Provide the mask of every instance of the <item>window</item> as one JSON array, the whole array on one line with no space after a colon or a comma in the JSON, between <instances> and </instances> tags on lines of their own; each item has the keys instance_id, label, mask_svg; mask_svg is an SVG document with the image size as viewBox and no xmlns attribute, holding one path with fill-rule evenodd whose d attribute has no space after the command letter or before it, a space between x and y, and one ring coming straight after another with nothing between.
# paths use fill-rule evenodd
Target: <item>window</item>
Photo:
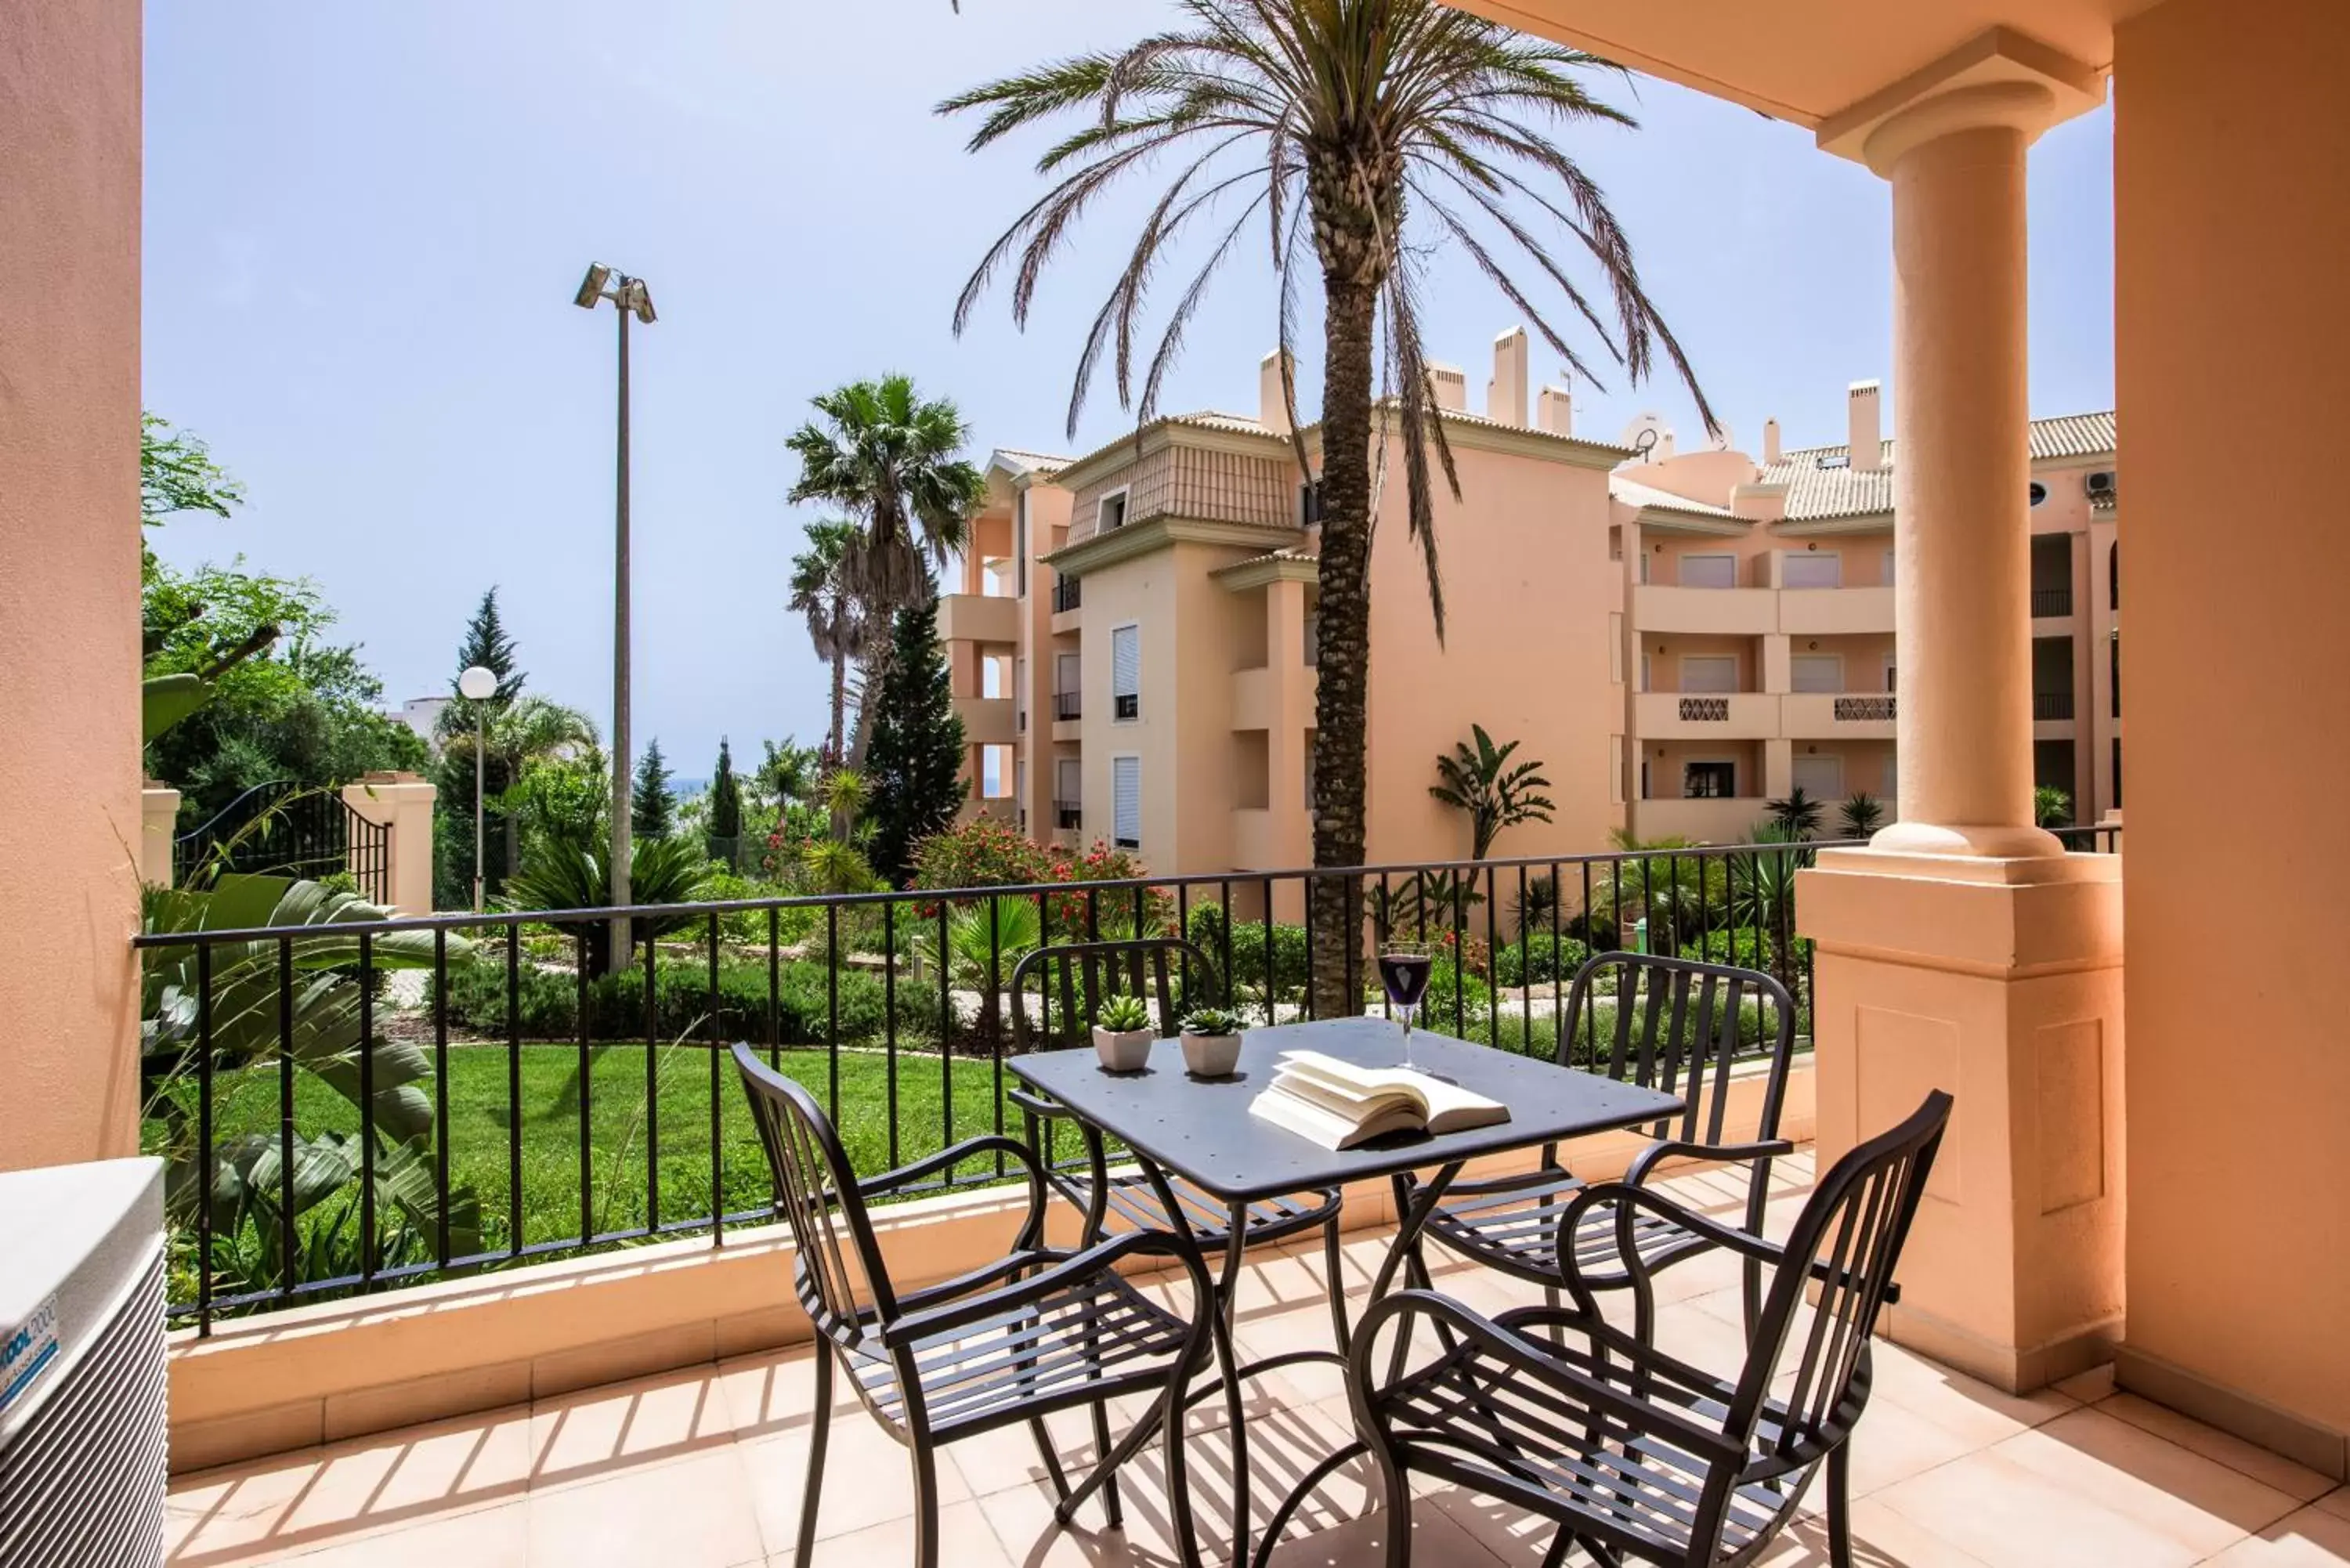
<instances>
[{"instance_id":1,"label":"window","mask_svg":"<svg viewBox=\"0 0 2350 1568\"><path fill-rule=\"evenodd\" d=\"M1616 805L1625 804L1626 750L1624 737L1620 735L1610 735L1609 763L1610 803Z\"/></svg>"},{"instance_id":2,"label":"window","mask_svg":"<svg viewBox=\"0 0 2350 1568\"><path fill-rule=\"evenodd\" d=\"M1619 612L1610 612L1607 618L1607 634L1609 644L1609 679L1612 683L1622 683L1625 673L1625 649L1624 616Z\"/></svg>"},{"instance_id":3,"label":"window","mask_svg":"<svg viewBox=\"0 0 2350 1568\"><path fill-rule=\"evenodd\" d=\"M1883 586L1891 587L1897 583L1897 554L1895 548L1887 547L1883 552L1881 566L1881 582Z\"/></svg>"},{"instance_id":4,"label":"window","mask_svg":"<svg viewBox=\"0 0 2350 1568\"><path fill-rule=\"evenodd\" d=\"M1015 597L1025 598L1028 593L1029 574L1028 527L1028 494L1024 491L1016 499L1013 535L1015 563Z\"/></svg>"},{"instance_id":5,"label":"window","mask_svg":"<svg viewBox=\"0 0 2350 1568\"><path fill-rule=\"evenodd\" d=\"M1014 663L1014 693L1017 728L1024 731L1027 725L1028 705L1027 680L1024 656L1015 656Z\"/></svg>"},{"instance_id":6,"label":"window","mask_svg":"<svg viewBox=\"0 0 2350 1568\"><path fill-rule=\"evenodd\" d=\"M1310 822L1315 805L1315 742L1313 735L1309 733L1305 749L1303 763L1303 776L1304 785L1302 808L1307 815Z\"/></svg>"},{"instance_id":7,"label":"window","mask_svg":"<svg viewBox=\"0 0 2350 1568\"><path fill-rule=\"evenodd\" d=\"M1883 667L1883 688L1886 692L1892 693L1897 691L1897 675L1898 670L1895 655L1887 654L1884 657Z\"/></svg>"},{"instance_id":8,"label":"window","mask_svg":"<svg viewBox=\"0 0 2350 1568\"><path fill-rule=\"evenodd\" d=\"M1097 504L1097 532L1105 532L1123 526L1127 520L1128 493L1125 488L1102 496Z\"/></svg>"},{"instance_id":9,"label":"window","mask_svg":"<svg viewBox=\"0 0 2350 1568\"><path fill-rule=\"evenodd\" d=\"M1882 800L1891 813L1898 815L1898 753L1888 751L1886 754L1882 771Z\"/></svg>"},{"instance_id":10,"label":"window","mask_svg":"<svg viewBox=\"0 0 2350 1568\"><path fill-rule=\"evenodd\" d=\"M1140 757L1133 755L1121 755L1112 758L1113 787L1113 836L1117 847L1139 849L1141 841L1140 791Z\"/></svg>"},{"instance_id":11,"label":"window","mask_svg":"<svg viewBox=\"0 0 2350 1568\"><path fill-rule=\"evenodd\" d=\"M1683 764L1684 798L1734 798L1736 794L1736 765L1730 762L1691 762Z\"/></svg>"},{"instance_id":12,"label":"window","mask_svg":"<svg viewBox=\"0 0 2350 1568\"><path fill-rule=\"evenodd\" d=\"M1303 663L1309 668L1318 667L1319 638L1319 622L1318 610L1308 609L1303 617Z\"/></svg>"},{"instance_id":13,"label":"window","mask_svg":"<svg viewBox=\"0 0 2350 1568\"><path fill-rule=\"evenodd\" d=\"M1080 656L1072 652L1055 655L1055 718L1061 721L1075 720L1081 716L1082 707L1079 695L1081 685L1081 668Z\"/></svg>"},{"instance_id":14,"label":"window","mask_svg":"<svg viewBox=\"0 0 2350 1568\"><path fill-rule=\"evenodd\" d=\"M1684 587L1731 588L1736 586L1736 556L1726 554L1692 554L1680 556L1679 562L1679 584Z\"/></svg>"},{"instance_id":15,"label":"window","mask_svg":"<svg viewBox=\"0 0 2350 1568\"><path fill-rule=\"evenodd\" d=\"M1733 693L1739 691L1738 660L1734 655L1683 655L1679 660L1679 691L1684 693Z\"/></svg>"},{"instance_id":16,"label":"window","mask_svg":"<svg viewBox=\"0 0 2350 1568\"><path fill-rule=\"evenodd\" d=\"M1014 794L1024 805L1027 790L1025 772L1025 758L1016 760L1014 765Z\"/></svg>"},{"instance_id":17,"label":"window","mask_svg":"<svg viewBox=\"0 0 2350 1568\"><path fill-rule=\"evenodd\" d=\"M1137 720L1139 715L1139 638L1138 626L1128 625L1114 628L1111 635L1113 718L1122 721Z\"/></svg>"},{"instance_id":18,"label":"window","mask_svg":"<svg viewBox=\"0 0 2350 1568\"><path fill-rule=\"evenodd\" d=\"M1843 757L1832 755L1800 755L1793 758L1792 784L1815 801L1839 801L1845 797Z\"/></svg>"},{"instance_id":19,"label":"window","mask_svg":"<svg viewBox=\"0 0 2350 1568\"><path fill-rule=\"evenodd\" d=\"M1846 690L1844 681L1844 659L1840 654L1794 654L1791 660L1791 691L1799 693L1840 693Z\"/></svg>"},{"instance_id":20,"label":"window","mask_svg":"<svg viewBox=\"0 0 2350 1568\"><path fill-rule=\"evenodd\" d=\"M1301 527L1310 527L1319 524L1323 518L1324 495L1322 480L1316 479L1301 483L1299 491L1299 519Z\"/></svg>"},{"instance_id":21,"label":"window","mask_svg":"<svg viewBox=\"0 0 2350 1568\"><path fill-rule=\"evenodd\" d=\"M1836 588L1841 587L1841 556L1835 552L1815 553L1806 552L1802 554L1789 553L1783 557L1782 586L1791 589Z\"/></svg>"}]
</instances>

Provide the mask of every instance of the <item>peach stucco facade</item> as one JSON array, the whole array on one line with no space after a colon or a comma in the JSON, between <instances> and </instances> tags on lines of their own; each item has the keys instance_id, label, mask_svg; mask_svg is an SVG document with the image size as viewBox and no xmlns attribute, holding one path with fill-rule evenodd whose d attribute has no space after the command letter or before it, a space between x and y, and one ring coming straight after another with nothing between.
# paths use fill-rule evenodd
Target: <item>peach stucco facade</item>
<instances>
[{"instance_id":1,"label":"peach stucco facade","mask_svg":"<svg viewBox=\"0 0 2350 1568\"><path fill-rule=\"evenodd\" d=\"M142 826L140 740L140 9L134 0L24 0L8 7L0 55L0 274L9 281L0 342L0 1075L8 1102L37 1112L0 1112L0 1170L136 1152L139 967L128 941L137 929Z\"/></svg>"}]
</instances>

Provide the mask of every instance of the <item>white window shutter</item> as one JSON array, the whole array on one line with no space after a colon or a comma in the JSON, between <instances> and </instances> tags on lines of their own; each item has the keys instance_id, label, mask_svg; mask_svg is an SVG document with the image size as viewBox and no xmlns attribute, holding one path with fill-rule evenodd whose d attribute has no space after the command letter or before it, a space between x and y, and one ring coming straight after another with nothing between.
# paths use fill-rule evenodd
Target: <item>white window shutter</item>
<instances>
[{"instance_id":1,"label":"white window shutter","mask_svg":"<svg viewBox=\"0 0 2350 1568\"><path fill-rule=\"evenodd\" d=\"M1846 691L1843 657L1833 654L1795 654L1791 657L1791 691L1799 693L1839 693Z\"/></svg>"},{"instance_id":2,"label":"white window shutter","mask_svg":"<svg viewBox=\"0 0 2350 1568\"><path fill-rule=\"evenodd\" d=\"M1138 627L1127 626L1114 628L1111 636L1114 717L1139 717L1139 630ZM1134 699L1130 704L1124 699Z\"/></svg>"},{"instance_id":3,"label":"white window shutter","mask_svg":"<svg viewBox=\"0 0 2350 1568\"><path fill-rule=\"evenodd\" d=\"M1679 586L1689 587L1731 588L1736 586L1736 557L1730 555L1692 555L1681 556L1678 568Z\"/></svg>"},{"instance_id":4,"label":"white window shutter","mask_svg":"<svg viewBox=\"0 0 2350 1568\"><path fill-rule=\"evenodd\" d=\"M1113 834L1117 846L1128 847L1140 847L1140 758L1133 756L1113 757Z\"/></svg>"},{"instance_id":5,"label":"white window shutter","mask_svg":"<svg viewBox=\"0 0 2350 1568\"><path fill-rule=\"evenodd\" d=\"M1783 587L1804 589L1841 587L1841 555L1834 552L1805 553L1789 553L1783 558L1782 580Z\"/></svg>"}]
</instances>

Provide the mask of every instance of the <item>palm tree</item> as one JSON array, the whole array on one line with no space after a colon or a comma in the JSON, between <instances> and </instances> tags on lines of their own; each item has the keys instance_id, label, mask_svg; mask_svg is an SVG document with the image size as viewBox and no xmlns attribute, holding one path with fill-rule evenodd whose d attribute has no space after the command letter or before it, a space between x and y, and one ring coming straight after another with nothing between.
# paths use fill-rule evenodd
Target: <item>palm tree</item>
<instances>
[{"instance_id":1,"label":"palm tree","mask_svg":"<svg viewBox=\"0 0 2350 1568\"><path fill-rule=\"evenodd\" d=\"M1825 804L1812 797L1801 786L1795 786L1786 797L1765 801L1771 824L1796 840L1812 838L1819 829Z\"/></svg>"},{"instance_id":2,"label":"palm tree","mask_svg":"<svg viewBox=\"0 0 2350 1568\"><path fill-rule=\"evenodd\" d=\"M854 524L837 519L811 524L805 532L808 547L792 559L790 609L804 616L817 656L828 661L831 670L830 723L824 756L832 763L840 760L844 740L848 664L864 655L866 620L848 586L845 562L859 531Z\"/></svg>"},{"instance_id":3,"label":"palm tree","mask_svg":"<svg viewBox=\"0 0 2350 1568\"><path fill-rule=\"evenodd\" d=\"M489 777L504 782L497 793L505 844L504 865L509 870L519 866L522 819L509 797L528 773L541 764L577 759L594 751L599 742L596 723L581 711L543 697L525 694L517 699L488 726L485 757ZM443 766L469 783L479 730L469 728L451 731L442 738Z\"/></svg>"},{"instance_id":4,"label":"palm tree","mask_svg":"<svg viewBox=\"0 0 2350 1568\"><path fill-rule=\"evenodd\" d=\"M1520 744L1516 740L1496 747L1482 725L1472 724L1473 749L1466 742L1456 742L1454 754L1436 759L1440 783L1430 788L1430 796L1471 816L1471 859L1483 861L1500 830L1527 822L1550 823L1555 803L1537 792L1550 786L1536 760L1511 765L1510 759Z\"/></svg>"},{"instance_id":5,"label":"palm tree","mask_svg":"<svg viewBox=\"0 0 2350 1568\"><path fill-rule=\"evenodd\" d=\"M802 474L788 494L791 502L822 501L847 509L855 519L839 564L841 582L865 628L886 627L897 610L935 593L934 573L964 541L967 524L985 500L985 477L978 466L959 457L970 431L951 400L920 399L910 378L893 373L875 381L854 382L811 400L822 421L806 422L786 441L802 463ZM889 651L887 638L873 638L860 659L867 690L876 690ZM846 761L861 767L873 724L868 706L860 702Z\"/></svg>"},{"instance_id":6,"label":"palm tree","mask_svg":"<svg viewBox=\"0 0 2350 1568\"><path fill-rule=\"evenodd\" d=\"M1468 256L1577 373L1598 379L1501 264L1513 254L1529 260L1636 383L1659 347L1689 386L1709 429L1716 423L1680 349L1641 286L1629 244L1595 182L1550 137L1554 129L1588 122L1629 126L1629 117L1586 92L1583 77L1617 68L1577 50L1529 37L1433 0L1182 0L1185 26L1147 37L1121 53L1078 56L980 87L941 104L941 112L983 111L972 150L1066 112L1084 117L1039 160L1053 186L984 254L956 309L959 329L997 270L1016 258L1012 313L1024 325L1043 270L1089 202L1121 176L1165 163L1172 171L1093 327L1077 364L1069 410L1071 433L1095 371L1111 354L1121 403L1147 421L1208 285L1253 222L1263 221L1278 286L1279 344L1289 348L1299 286L1318 266L1324 299L1323 465L1315 863L1323 867L1363 863L1374 360L1381 360L1404 452L1409 533L1421 553L1438 635L1444 626L1430 452L1459 488L1423 358L1417 312L1419 258L1440 249ZM1316 1007L1346 1012L1361 889L1343 877L1315 887ZM1136 320L1180 238L1204 219L1208 247L1136 376ZM1569 275L1529 221L1561 230L1596 265L1606 312Z\"/></svg>"}]
</instances>

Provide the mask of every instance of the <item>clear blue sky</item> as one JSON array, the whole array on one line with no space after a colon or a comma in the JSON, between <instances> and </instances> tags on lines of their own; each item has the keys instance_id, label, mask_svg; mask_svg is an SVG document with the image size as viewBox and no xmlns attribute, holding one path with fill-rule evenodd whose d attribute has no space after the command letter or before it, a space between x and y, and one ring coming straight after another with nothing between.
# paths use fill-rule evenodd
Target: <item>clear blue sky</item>
<instances>
[{"instance_id":1,"label":"clear blue sky","mask_svg":"<svg viewBox=\"0 0 2350 1568\"><path fill-rule=\"evenodd\" d=\"M662 319L636 337L637 735L658 735L682 774L704 774L722 732L753 753L758 737L822 732L825 684L782 586L806 517L783 503L795 469L780 444L816 390L896 369L962 405L975 444L1082 451L1122 428L1115 400L1097 395L1073 444L1064 433L1069 372L1084 330L1145 206L1144 187L1096 209L1024 337L997 296L961 342L949 330L952 300L984 244L1037 193L1031 143L972 159L929 108L947 93L1049 56L1139 37L1169 14L1157 0L935 0L529 5L421 0L395 6L246 0L229 5L151 5L147 42L145 402L208 439L253 498L234 522L181 519L154 538L174 563L245 556L256 568L316 577L394 700L445 690L464 616L494 581L535 688L609 721L612 318L569 304L585 264L598 259L648 277ZM1639 132L1598 131L1575 145L1634 236L1646 277L1742 446L1775 414L1792 444L1841 440L1845 385L1890 369L1887 187L1793 129L1664 84L1614 89L1644 120ZM2054 130L2033 155L2033 400L2041 414L2111 406L2110 110ZM1263 265L1241 256L1194 332L1165 406L1250 409L1274 325ZM1464 366L1481 400L1490 341L1514 316L1463 258L1439 258L1427 305L1430 354ZM1577 428L1604 436L1654 408L1692 440L1697 421L1676 385L1584 389Z\"/></svg>"}]
</instances>

